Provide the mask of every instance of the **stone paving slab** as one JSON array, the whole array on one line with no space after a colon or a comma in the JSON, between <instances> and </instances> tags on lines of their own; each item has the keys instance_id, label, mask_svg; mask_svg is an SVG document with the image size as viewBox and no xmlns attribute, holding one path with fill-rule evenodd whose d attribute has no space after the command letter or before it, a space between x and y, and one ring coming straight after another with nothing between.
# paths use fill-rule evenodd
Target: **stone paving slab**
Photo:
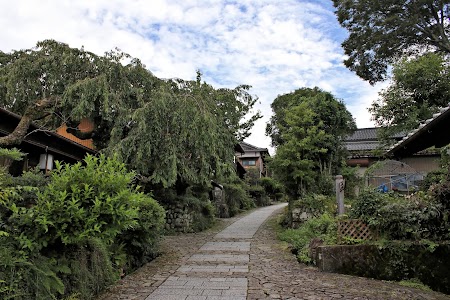
<instances>
[{"instance_id":1,"label":"stone paving slab","mask_svg":"<svg viewBox=\"0 0 450 300\"><path fill-rule=\"evenodd\" d=\"M248 269L249 270L247 265L244 266L240 265L223 265L217 264L219 265L184 265L180 267L177 271L178 272L186 273L189 272L212 272L217 273L217 272L221 273L240 272L248 272Z\"/></svg>"},{"instance_id":2,"label":"stone paving slab","mask_svg":"<svg viewBox=\"0 0 450 300\"><path fill-rule=\"evenodd\" d=\"M214 238L217 239L251 239L257 231L258 229L274 211L287 205L284 203L280 204L261 208L249 215L237 221L226 228L217 234Z\"/></svg>"},{"instance_id":3,"label":"stone paving slab","mask_svg":"<svg viewBox=\"0 0 450 300\"><path fill-rule=\"evenodd\" d=\"M249 261L249 255L247 254L194 254L187 260L190 262L220 262L241 263L248 263Z\"/></svg>"},{"instance_id":4,"label":"stone paving slab","mask_svg":"<svg viewBox=\"0 0 450 300\"><path fill-rule=\"evenodd\" d=\"M231 251L242 252L246 252L250 251L250 242L207 242L198 250L203 251Z\"/></svg>"},{"instance_id":5,"label":"stone paving slab","mask_svg":"<svg viewBox=\"0 0 450 300\"><path fill-rule=\"evenodd\" d=\"M171 276L153 293L145 299L147 300L166 299L194 299L217 300L246 299L247 291L247 278L211 278L189 277L185 277Z\"/></svg>"}]
</instances>

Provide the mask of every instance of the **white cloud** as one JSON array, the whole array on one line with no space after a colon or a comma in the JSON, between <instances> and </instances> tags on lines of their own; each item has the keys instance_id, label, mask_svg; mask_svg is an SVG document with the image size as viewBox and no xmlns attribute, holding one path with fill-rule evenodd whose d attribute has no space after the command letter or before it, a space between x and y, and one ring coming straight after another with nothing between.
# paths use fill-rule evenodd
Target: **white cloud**
<instances>
[{"instance_id":1,"label":"white cloud","mask_svg":"<svg viewBox=\"0 0 450 300\"><path fill-rule=\"evenodd\" d=\"M366 109L376 97L380 86L371 87L342 66L343 53L338 38L344 35L337 22L330 6L323 1L269 0L244 0L240 1L220 0L154 0L150 1L98 0L63 1L3 0L0 4L0 25L3 29L0 33L0 50L7 51L33 47L37 41L52 38L100 54L117 47L142 60L151 72L162 78L176 77L186 79L195 79L195 70L200 68L206 81L216 86L233 87L240 84L249 84L253 86L251 93L259 96L261 104L256 105L264 114L263 120L258 121L248 142L261 147L269 147L270 141L264 134L265 124L270 118L270 104L277 95L293 91L298 88L318 86L343 99L361 127L372 126Z\"/></svg>"}]
</instances>

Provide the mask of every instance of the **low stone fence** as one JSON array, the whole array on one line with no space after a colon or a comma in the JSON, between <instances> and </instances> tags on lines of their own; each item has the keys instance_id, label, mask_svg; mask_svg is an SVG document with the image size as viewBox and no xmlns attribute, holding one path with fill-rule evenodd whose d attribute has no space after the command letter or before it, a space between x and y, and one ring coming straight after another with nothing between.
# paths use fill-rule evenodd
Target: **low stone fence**
<instances>
[{"instance_id":1,"label":"low stone fence","mask_svg":"<svg viewBox=\"0 0 450 300\"><path fill-rule=\"evenodd\" d=\"M180 203L178 204L169 205L165 207L166 211L166 229L179 232L194 232L192 227L194 219L194 213Z\"/></svg>"},{"instance_id":2,"label":"low stone fence","mask_svg":"<svg viewBox=\"0 0 450 300\"><path fill-rule=\"evenodd\" d=\"M428 246L419 244L393 243L386 246L380 247L376 245L351 245L319 246L315 252L314 262L321 271L339 273L367 277L384 280L401 280L405 279L416 278L433 289L443 293L450 294L450 243Z\"/></svg>"},{"instance_id":3,"label":"low stone fence","mask_svg":"<svg viewBox=\"0 0 450 300\"><path fill-rule=\"evenodd\" d=\"M305 222L312 218L320 216L320 212L317 212L312 209L304 207L297 207L292 209L291 214L291 221L292 219L291 227L295 229L298 228Z\"/></svg>"}]
</instances>

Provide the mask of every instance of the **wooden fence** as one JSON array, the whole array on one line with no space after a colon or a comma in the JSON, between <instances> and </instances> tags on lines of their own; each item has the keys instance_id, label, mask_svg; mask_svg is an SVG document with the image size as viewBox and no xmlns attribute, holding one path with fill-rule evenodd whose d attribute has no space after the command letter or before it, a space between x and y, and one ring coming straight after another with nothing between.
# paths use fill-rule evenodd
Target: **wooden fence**
<instances>
[{"instance_id":1,"label":"wooden fence","mask_svg":"<svg viewBox=\"0 0 450 300\"><path fill-rule=\"evenodd\" d=\"M368 226L362 220L356 219L350 219L348 220L342 220L338 221L338 243L342 243L344 241L349 239L358 240L370 240L374 238L374 234L373 234Z\"/></svg>"}]
</instances>

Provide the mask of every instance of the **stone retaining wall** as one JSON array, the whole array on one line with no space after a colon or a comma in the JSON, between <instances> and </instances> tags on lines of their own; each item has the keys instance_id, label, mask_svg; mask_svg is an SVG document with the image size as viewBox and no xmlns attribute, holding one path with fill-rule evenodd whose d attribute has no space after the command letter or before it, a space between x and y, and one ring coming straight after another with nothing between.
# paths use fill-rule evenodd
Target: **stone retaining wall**
<instances>
[{"instance_id":1,"label":"stone retaining wall","mask_svg":"<svg viewBox=\"0 0 450 300\"><path fill-rule=\"evenodd\" d=\"M190 211L187 207L185 207L181 204L175 204L165 207L166 211L166 226L165 224L166 229L179 232L194 232L192 227L194 219L194 212Z\"/></svg>"},{"instance_id":2,"label":"stone retaining wall","mask_svg":"<svg viewBox=\"0 0 450 300\"><path fill-rule=\"evenodd\" d=\"M430 248L425 245L411 244L403 244L399 243L383 247L379 247L375 245L348 245L326 246L319 246L315 252L314 261L321 271L353 275L385 280L401 280L405 279L416 278L433 289L443 293L450 294L450 244L444 244L438 245L434 248Z\"/></svg>"}]
</instances>

